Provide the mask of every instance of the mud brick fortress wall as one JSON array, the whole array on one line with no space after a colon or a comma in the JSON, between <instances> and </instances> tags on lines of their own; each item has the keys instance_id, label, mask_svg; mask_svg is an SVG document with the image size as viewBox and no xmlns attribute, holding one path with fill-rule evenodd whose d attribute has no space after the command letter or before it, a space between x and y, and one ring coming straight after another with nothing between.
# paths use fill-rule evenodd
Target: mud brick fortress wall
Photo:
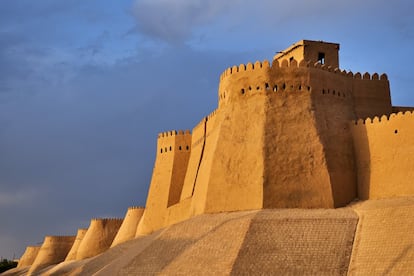
<instances>
[{"instance_id":1,"label":"mud brick fortress wall","mask_svg":"<svg viewBox=\"0 0 414 276\"><path fill-rule=\"evenodd\" d=\"M392 106L388 79L385 74L355 73L339 69L339 44L316 41L302 40L275 55L272 62L264 61L230 67L221 74L218 92L218 106L191 130L162 132L158 135L156 159L145 207L129 207L124 219L92 219L88 229L79 229L76 237L46 236L42 246L29 246L20 261L18 269L26 269L29 275L35 274L50 265L65 261L84 263L105 252L121 250L119 245L137 237L141 238L144 244L135 261L125 267L125 274L155 274L161 270L173 273L198 266L197 275L206 270L221 272L269 271L271 275L276 268L286 267L286 274L302 274L327 268L327 274L377 274L397 269L400 275L411 275L414 270L411 230L414 226L413 212L414 208L414 107ZM307 258L314 267L309 267L300 272L297 264ZM293 256L292 263L287 263L285 256ZM145 244L152 239L153 243L146 249ZM188 246L187 255L180 254ZM228 257L226 262L221 261L224 254ZM217 255L220 261L210 262ZM326 252L340 252L324 256ZM285 242L288 235L292 241Z\"/></svg>"},{"instance_id":2,"label":"mud brick fortress wall","mask_svg":"<svg viewBox=\"0 0 414 276\"><path fill-rule=\"evenodd\" d=\"M339 44L304 40L276 55L271 63L267 61L243 64L229 68L221 74L218 92L218 108L201 120L192 131L172 131L159 134L157 145L157 155L145 211L136 234L144 234L199 214L226 211L236 211L267 208L332 208L344 206L356 198L365 199L414 194L414 187L407 184L410 174L404 174L412 164L413 147L409 145L414 134L410 127L414 120L410 113L395 115L393 111L413 109L392 106L388 79L385 74L347 72L339 69ZM400 171L397 187L391 185L391 171L395 168ZM393 133L398 128L399 134Z\"/></svg>"}]
</instances>

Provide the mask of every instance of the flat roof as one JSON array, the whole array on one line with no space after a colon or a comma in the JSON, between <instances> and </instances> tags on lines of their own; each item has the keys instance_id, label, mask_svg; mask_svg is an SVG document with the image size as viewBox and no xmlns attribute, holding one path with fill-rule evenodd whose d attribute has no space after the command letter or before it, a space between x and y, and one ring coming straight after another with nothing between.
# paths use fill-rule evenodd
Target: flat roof
<instances>
[{"instance_id":1,"label":"flat roof","mask_svg":"<svg viewBox=\"0 0 414 276\"><path fill-rule=\"evenodd\" d=\"M274 57L274 59L277 59L287 54L295 49L299 47L304 46L311 44L330 44L337 47L338 51L339 50L340 44L336 43L321 41L323 40L318 41L310 40L301 40L293 44L289 47L281 51L277 52L277 53Z\"/></svg>"}]
</instances>

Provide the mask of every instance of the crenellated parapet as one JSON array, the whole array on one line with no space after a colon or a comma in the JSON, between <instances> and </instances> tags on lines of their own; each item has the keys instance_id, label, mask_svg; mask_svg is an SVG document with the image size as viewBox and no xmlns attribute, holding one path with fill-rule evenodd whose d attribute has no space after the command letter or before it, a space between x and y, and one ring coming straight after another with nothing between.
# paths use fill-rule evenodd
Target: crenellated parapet
<instances>
[{"instance_id":1,"label":"crenellated parapet","mask_svg":"<svg viewBox=\"0 0 414 276\"><path fill-rule=\"evenodd\" d=\"M127 208L129 209L127 210L141 209L145 209L145 207L143 206L131 206Z\"/></svg>"},{"instance_id":2,"label":"crenellated parapet","mask_svg":"<svg viewBox=\"0 0 414 276\"><path fill-rule=\"evenodd\" d=\"M414 111L406 111L357 120L352 122L350 129L353 135L356 161L358 168L358 188L359 198L364 199L374 199L391 197L396 196L405 196L414 194L414 186L412 185L414 161L414 148L412 144L414 140Z\"/></svg>"},{"instance_id":3,"label":"crenellated parapet","mask_svg":"<svg viewBox=\"0 0 414 276\"><path fill-rule=\"evenodd\" d=\"M173 130L171 131L163 132L158 134L157 145L157 154L163 155L178 152L187 152L191 150L191 134L190 130L181 130L177 131Z\"/></svg>"},{"instance_id":4,"label":"crenellated parapet","mask_svg":"<svg viewBox=\"0 0 414 276\"><path fill-rule=\"evenodd\" d=\"M219 107L222 107L229 103L259 95L274 96L279 94L273 92L293 93L302 92L306 92L315 93L315 95L334 95L345 98L348 96L349 100L353 99L354 93L357 100L353 100L357 108L358 114L376 114L366 110L369 103L365 103L366 99L372 97L381 99L384 104L379 108L382 108L390 102L388 85L388 78L386 74L371 73L357 73L349 72L324 64L302 60L298 62L294 59L289 60L285 59L280 61L274 60L271 64L267 61L243 64L236 66L230 67L223 72L220 77L219 94Z\"/></svg>"},{"instance_id":5,"label":"crenellated parapet","mask_svg":"<svg viewBox=\"0 0 414 276\"><path fill-rule=\"evenodd\" d=\"M398 121L405 120L414 120L414 111L408 111L410 110L402 112L392 113L388 115L376 116L372 117L372 118L368 117L364 119L360 119L352 121L352 122L355 126L356 127L366 127L367 124L369 128L371 123L372 124L381 124L397 123Z\"/></svg>"},{"instance_id":6,"label":"crenellated parapet","mask_svg":"<svg viewBox=\"0 0 414 276\"><path fill-rule=\"evenodd\" d=\"M104 222L102 223L109 222L120 222L118 221L122 222L123 218L118 218L112 217L114 218L93 218L92 217L91 222Z\"/></svg>"}]
</instances>

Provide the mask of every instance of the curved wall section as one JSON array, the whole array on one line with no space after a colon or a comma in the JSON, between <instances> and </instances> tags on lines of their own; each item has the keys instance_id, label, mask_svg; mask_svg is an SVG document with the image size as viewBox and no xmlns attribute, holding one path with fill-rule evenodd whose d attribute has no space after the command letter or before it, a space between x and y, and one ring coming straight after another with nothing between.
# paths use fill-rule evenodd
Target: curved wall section
<instances>
[{"instance_id":1,"label":"curved wall section","mask_svg":"<svg viewBox=\"0 0 414 276\"><path fill-rule=\"evenodd\" d=\"M75 240L75 236L46 236L37 256L35 260L29 270L29 275L37 273L40 270L50 265L56 264L64 261L73 244Z\"/></svg>"},{"instance_id":2,"label":"curved wall section","mask_svg":"<svg viewBox=\"0 0 414 276\"><path fill-rule=\"evenodd\" d=\"M77 235L76 236L75 241L65 260L65 261L69 261L77 259L76 258L77 252L80 244L84 237L88 229L87 228L85 229L78 229Z\"/></svg>"},{"instance_id":3,"label":"curved wall section","mask_svg":"<svg viewBox=\"0 0 414 276\"><path fill-rule=\"evenodd\" d=\"M129 207L127 211L121 226L117 234L112 243L111 247L114 247L116 245L135 238L137 227L140 220L144 212L145 208L143 207Z\"/></svg>"},{"instance_id":4,"label":"curved wall section","mask_svg":"<svg viewBox=\"0 0 414 276\"><path fill-rule=\"evenodd\" d=\"M18 263L17 268L20 268L32 265L35 260L36 256L37 256L39 251L40 251L40 246L28 246L20 259Z\"/></svg>"},{"instance_id":5,"label":"curved wall section","mask_svg":"<svg viewBox=\"0 0 414 276\"><path fill-rule=\"evenodd\" d=\"M102 253L108 249L111 245L122 223L123 219L92 219L89 227L82 241L81 242L77 251L76 260L80 260L95 256Z\"/></svg>"}]
</instances>

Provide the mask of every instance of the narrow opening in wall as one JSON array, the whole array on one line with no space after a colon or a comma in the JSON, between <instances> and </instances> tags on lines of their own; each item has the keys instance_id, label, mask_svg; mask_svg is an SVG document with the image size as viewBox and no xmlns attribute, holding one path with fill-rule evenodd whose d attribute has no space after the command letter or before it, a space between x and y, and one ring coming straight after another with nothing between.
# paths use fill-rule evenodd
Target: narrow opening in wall
<instances>
[{"instance_id":1,"label":"narrow opening in wall","mask_svg":"<svg viewBox=\"0 0 414 276\"><path fill-rule=\"evenodd\" d=\"M259 90L260 88L260 86L258 86L257 85L256 90Z\"/></svg>"},{"instance_id":2,"label":"narrow opening in wall","mask_svg":"<svg viewBox=\"0 0 414 276\"><path fill-rule=\"evenodd\" d=\"M300 84L298 88L300 90L302 90L302 86Z\"/></svg>"},{"instance_id":3,"label":"narrow opening in wall","mask_svg":"<svg viewBox=\"0 0 414 276\"><path fill-rule=\"evenodd\" d=\"M332 94L335 95L335 90L333 90Z\"/></svg>"},{"instance_id":4,"label":"narrow opening in wall","mask_svg":"<svg viewBox=\"0 0 414 276\"><path fill-rule=\"evenodd\" d=\"M282 86L282 89L285 90L286 89L286 85L285 82Z\"/></svg>"},{"instance_id":5,"label":"narrow opening in wall","mask_svg":"<svg viewBox=\"0 0 414 276\"><path fill-rule=\"evenodd\" d=\"M172 147L170 145L169 150L172 151Z\"/></svg>"},{"instance_id":6,"label":"narrow opening in wall","mask_svg":"<svg viewBox=\"0 0 414 276\"><path fill-rule=\"evenodd\" d=\"M323 88L322 93L323 94L325 94L325 90Z\"/></svg>"},{"instance_id":7,"label":"narrow opening in wall","mask_svg":"<svg viewBox=\"0 0 414 276\"><path fill-rule=\"evenodd\" d=\"M182 147L180 145L179 148L180 152L182 149Z\"/></svg>"},{"instance_id":8,"label":"narrow opening in wall","mask_svg":"<svg viewBox=\"0 0 414 276\"><path fill-rule=\"evenodd\" d=\"M270 89L268 88L270 88L268 83L265 83L265 89L268 90Z\"/></svg>"},{"instance_id":9,"label":"narrow opening in wall","mask_svg":"<svg viewBox=\"0 0 414 276\"><path fill-rule=\"evenodd\" d=\"M290 57L289 60L290 64L294 59L294 57Z\"/></svg>"},{"instance_id":10,"label":"narrow opening in wall","mask_svg":"<svg viewBox=\"0 0 414 276\"><path fill-rule=\"evenodd\" d=\"M319 52L318 55L318 62L321 64L325 64L325 53L323 52Z\"/></svg>"},{"instance_id":11,"label":"narrow opening in wall","mask_svg":"<svg viewBox=\"0 0 414 276\"><path fill-rule=\"evenodd\" d=\"M241 89L241 94L245 94L245 90L243 89Z\"/></svg>"},{"instance_id":12,"label":"narrow opening in wall","mask_svg":"<svg viewBox=\"0 0 414 276\"><path fill-rule=\"evenodd\" d=\"M186 150L189 150L189 146L186 146Z\"/></svg>"},{"instance_id":13,"label":"narrow opening in wall","mask_svg":"<svg viewBox=\"0 0 414 276\"><path fill-rule=\"evenodd\" d=\"M276 85L274 85L273 90L275 92L279 91L278 90L278 86Z\"/></svg>"},{"instance_id":14,"label":"narrow opening in wall","mask_svg":"<svg viewBox=\"0 0 414 276\"><path fill-rule=\"evenodd\" d=\"M165 148L165 152L167 152L167 148Z\"/></svg>"},{"instance_id":15,"label":"narrow opening in wall","mask_svg":"<svg viewBox=\"0 0 414 276\"><path fill-rule=\"evenodd\" d=\"M394 132L396 135L398 132L397 128Z\"/></svg>"},{"instance_id":16,"label":"narrow opening in wall","mask_svg":"<svg viewBox=\"0 0 414 276\"><path fill-rule=\"evenodd\" d=\"M163 153L163 150L161 148L160 153Z\"/></svg>"},{"instance_id":17,"label":"narrow opening in wall","mask_svg":"<svg viewBox=\"0 0 414 276\"><path fill-rule=\"evenodd\" d=\"M252 90L251 86L250 85L248 89L251 90Z\"/></svg>"},{"instance_id":18,"label":"narrow opening in wall","mask_svg":"<svg viewBox=\"0 0 414 276\"><path fill-rule=\"evenodd\" d=\"M307 90L310 91L311 91L311 87L309 86L307 86Z\"/></svg>"}]
</instances>

